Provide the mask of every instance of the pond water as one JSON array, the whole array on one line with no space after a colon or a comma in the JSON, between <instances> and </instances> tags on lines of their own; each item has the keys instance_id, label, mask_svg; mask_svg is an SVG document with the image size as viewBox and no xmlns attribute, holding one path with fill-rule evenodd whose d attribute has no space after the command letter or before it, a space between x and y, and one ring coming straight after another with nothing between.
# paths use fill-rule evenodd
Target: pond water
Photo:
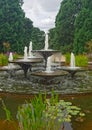
<instances>
[{"instance_id":1,"label":"pond water","mask_svg":"<svg viewBox=\"0 0 92 130\"><path fill-rule=\"evenodd\" d=\"M47 94L51 94L52 90L52 89L57 93L59 94L61 99L65 99L66 101L70 101L75 105L79 106L86 115L83 121L81 120L74 119L72 123L73 124L66 124L66 126L64 130L92 130L92 71L79 72L77 73L76 74L74 78L71 78L70 75L66 75L58 77L53 78L55 79L48 80L48 82L45 81L48 79L31 76L30 72L29 74L28 72L28 79L25 79L22 71L17 71L19 72L14 73L14 77L11 78L6 72L1 72L0 75L0 99L1 97L4 101L6 105L11 111L13 114L14 119L19 105L25 103L25 100L30 100L34 95L39 93L40 92L45 93L43 92L47 92ZM3 124L2 122L5 117L5 112L3 111L1 103L0 104L0 126L1 127L0 130L4 130L3 126L1 124ZM7 130L12 130L12 127L11 129L7 127ZM14 128L13 130L15 130Z\"/></svg>"},{"instance_id":2,"label":"pond water","mask_svg":"<svg viewBox=\"0 0 92 130\"><path fill-rule=\"evenodd\" d=\"M32 76L31 73L32 72L28 73L28 79L24 78L23 71L19 71L13 74L15 75L12 78L8 76L9 75L5 72L0 73L0 91L2 92L21 93L32 94L36 94L40 92L45 93L43 92L51 93L52 88L56 93L62 94L81 93L85 93L92 92L92 71L77 72L73 79L69 74L57 77L50 79L52 78L42 77Z\"/></svg>"},{"instance_id":3,"label":"pond water","mask_svg":"<svg viewBox=\"0 0 92 130\"><path fill-rule=\"evenodd\" d=\"M77 118L74 118L73 122L72 120L72 124L65 124L65 129L63 130L92 130L92 95L91 93L89 94L78 94L72 95L74 94L70 95L71 94L67 95L60 95L60 99L64 99L65 101L69 101L73 103L74 105L79 106L86 115L83 120L77 120ZM19 105L21 105L26 102L24 101L26 100L30 101L29 100L35 96L30 94L28 95L16 94L2 93L0 97L2 97L2 98L4 101L8 109L10 109L11 113L12 113L14 118L16 117L17 110ZM2 110L1 102L0 105L0 120L3 121L1 120L5 119L5 113L3 109ZM12 130L12 128L10 129L10 128L8 125L9 128L6 129L9 130ZM1 127L4 128L4 126L0 125L0 127ZM0 128L0 130L5 130L3 129L2 129Z\"/></svg>"}]
</instances>

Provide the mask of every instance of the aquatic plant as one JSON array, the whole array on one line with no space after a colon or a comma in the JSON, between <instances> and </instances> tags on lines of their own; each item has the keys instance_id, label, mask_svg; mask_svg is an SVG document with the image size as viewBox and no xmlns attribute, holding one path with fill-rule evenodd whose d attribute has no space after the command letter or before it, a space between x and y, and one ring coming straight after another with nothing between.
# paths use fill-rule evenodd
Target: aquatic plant
<instances>
[{"instance_id":1,"label":"aquatic plant","mask_svg":"<svg viewBox=\"0 0 92 130\"><path fill-rule=\"evenodd\" d=\"M51 130L59 130L61 128L62 130L64 126L64 122L71 122L73 116L79 115L80 116L84 116L85 114L81 112L80 113L81 109L79 107L75 106L73 106L71 102L66 102L63 100L59 100L57 96L52 94L51 98L46 98L46 94L43 98L41 94L38 95L40 96L34 96L36 97L29 102L26 102L26 104L24 104L20 107L18 109L17 117L19 124L19 126L20 130Z\"/></svg>"}]
</instances>

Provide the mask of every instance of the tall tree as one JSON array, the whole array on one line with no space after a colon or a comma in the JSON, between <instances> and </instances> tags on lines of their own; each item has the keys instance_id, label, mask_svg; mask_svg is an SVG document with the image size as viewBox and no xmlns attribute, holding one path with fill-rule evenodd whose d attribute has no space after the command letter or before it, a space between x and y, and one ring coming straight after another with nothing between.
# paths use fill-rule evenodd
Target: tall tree
<instances>
[{"instance_id":1,"label":"tall tree","mask_svg":"<svg viewBox=\"0 0 92 130\"><path fill-rule=\"evenodd\" d=\"M23 3L23 1L21 0L0 0L0 48L2 49L4 41L5 42L11 43L10 44L11 50L18 51L20 51L20 47L22 46L23 42L24 31L25 31L23 27L24 23L24 20L25 14L21 7Z\"/></svg>"},{"instance_id":2,"label":"tall tree","mask_svg":"<svg viewBox=\"0 0 92 130\"><path fill-rule=\"evenodd\" d=\"M86 52L86 46L87 42L91 40L92 38L92 1L88 0L83 0L83 6L82 10L81 10L76 18L75 25L75 29L76 27L75 32L74 45L74 49L75 53L78 53L76 54Z\"/></svg>"},{"instance_id":3,"label":"tall tree","mask_svg":"<svg viewBox=\"0 0 92 130\"><path fill-rule=\"evenodd\" d=\"M40 28L34 27L32 31L31 40L32 38L33 45L33 49L37 50L35 49L39 50L37 49L43 49L44 45L44 41L45 37L44 32L39 29Z\"/></svg>"},{"instance_id":4,"label":"tall tree","mask_svg":"<svg viewBox=\"0 0 92 130\"><path fill-rule=\"evenodd\" d=\"M24 41L24 44L27 46L31 40L31 37L32 33L34 26L33 28L33 23L29 18L25 18L24 21L24 28L25 30L24 35L24 39L23 37Z\"/></svg>"},{"instance_id":5,"label":"tall tree","mask_svg":"<svg viewBox=\"0 0 92 130\"><path fill-rule=\"evenodd\" d=\"M56 17L56 21L55 24L56 22L55 26L56 24L55 33L56 33L54 39L54 43L55 41L54 45L55 43L57 47L58 45L58 49L61 49L66 47L66 48L66 52L68 48L67 47L67 46L71 46L70 49L72 46L74 38L74 30L75 32L74 24L77 14L78 14L82 7L82 3L81 1L83 0L63 0L61 3L60 9Z\"/></svg>"}]
</instances>

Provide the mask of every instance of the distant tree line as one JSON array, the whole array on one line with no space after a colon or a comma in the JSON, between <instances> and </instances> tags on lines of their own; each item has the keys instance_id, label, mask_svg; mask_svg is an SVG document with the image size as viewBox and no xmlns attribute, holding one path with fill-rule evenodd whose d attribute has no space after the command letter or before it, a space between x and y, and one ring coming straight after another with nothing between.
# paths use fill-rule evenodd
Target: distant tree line
<instances>
[{"instance_id":1,"label":"distant tree line","mask_svg":"<svg viewBox=\"0 0 92 130\"><path fill-rule=\"evenodd\" d=\"M61 3L61 5L58 13L56 17L55 24L55 28L50 29L50 44L51 48L55 49L59 49L60 50L64 53L73 51L74 52L77 54L86 53L84 52L90 51L87 48L87 44L91 43L90 44L89 46L91 47L92 42L89 41L92 41L92 0L63 0Z\"/></svg>"},{"instance_id":2,"label":"distant tree line","mask_svg":"<svg viewBox=\"0 0 92 130\"><path fill-rule=\"evenodd\" d=\"M24 46L29 46L30 41L34 42L33 43L33 48L36 49L41 49L43 47L44 41L44 32L40 30L40 29L33 26L33 22L28 18L25 17L25 13L22 8L23 2L23 0L0 0L0 52L13 51L19 53L23 53Z\"/></svg>"}]
</instances>

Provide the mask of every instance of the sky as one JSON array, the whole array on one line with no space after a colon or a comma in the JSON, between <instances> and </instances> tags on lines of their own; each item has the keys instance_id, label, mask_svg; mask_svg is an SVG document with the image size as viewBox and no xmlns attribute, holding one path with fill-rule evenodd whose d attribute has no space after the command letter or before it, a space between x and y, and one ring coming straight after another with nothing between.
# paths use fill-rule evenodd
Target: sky
<instances>
[{"instance_id":1,"label":"sky","mask_svg":"<svg viewBox=\"0 0 92 130\"><path fill-rule=\"evenodd\" d=\"M55 18L59 10L60 6L60 4L62 0L24 0L24 2L23 7L22 7L25 13L26 17L30 18L33 22L33 24L34 26L39 28L44 31L48 31L49 29L54 27L55 25Z\"/></svg>"}]
</instances>

